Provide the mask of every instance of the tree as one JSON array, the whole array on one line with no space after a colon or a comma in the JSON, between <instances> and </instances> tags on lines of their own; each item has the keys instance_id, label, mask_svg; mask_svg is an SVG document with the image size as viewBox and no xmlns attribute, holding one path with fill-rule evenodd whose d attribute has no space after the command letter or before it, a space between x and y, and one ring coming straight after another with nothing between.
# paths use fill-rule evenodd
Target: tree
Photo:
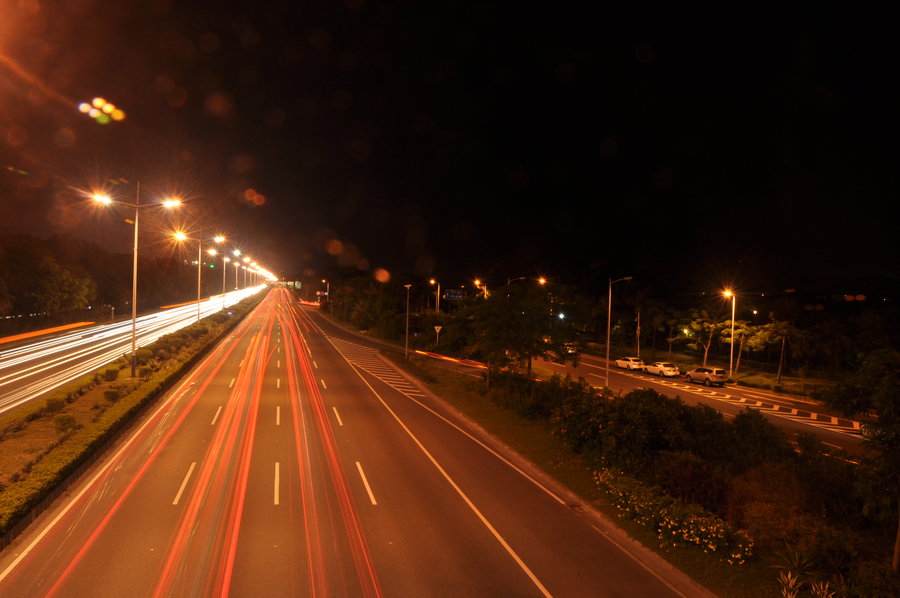
<instances>
[{"instance_id":1,"label":"tree","mask_svg":"<svg viewBox=\"0 0 900 598\"><path fill-rule=\"evenodd\" d=\"M488 298L476 305L472 313L478 336L477 344L489 363L525 363L527 378L531 379L534 358L542 358L558 362L576 361L577 355L568 350L569 344L575 341L575 331L563 320L559 319L559 306L567 303L568 291L557 285L550 287L525 284L511 284L493 291Z\"/></svg>"},{"instance_id":2,"label":"tree","mask_svg":"<svg viewBox=\"0 0 900 598\"><path fill-rule=\"evenodd\" d=\"M750 322L743 320L736 320L734 328L734 339L731 338L731 331L730 322L723 332L726 336L727 341L730 343L737 341L738 345L738 349L734 367L734 375L736 376L740 367L741 358L745 343L757 333L758 327L751 325Z\"/></svg>"},{"instance_id":3,"label":"tree","mask_svg":"<svg viewBox=\"0 0 900 598\"><path fill-rule=\"evenodd\" d=\"M786 351L787 346L790 339L799 333L798 329L788 322L774 319L774 314L770 314L772 321L761 326L758 333L754 337L754 342L758 345L769 345L777 343L780 347L779 352L779 359L776 378L776 384L780 384L783 371Z\"/></svg>"},{"instance_id":4,"label":"tree","mask_svg":"<svg viewBox=\"0 0 900 598\"><path fill-rule=\"evenodd\" d=\"M891 348L870 353L864 360L858 370L833 387L822 392L820 398L849 417L861 416L869 420L863 444L866 451L868 469L875 474L870 479L865 497L868 509L872 512L891 513L898 522L891 567L895 571L900 570L900 517L896 517L900 509L900 352Z\"/></svg>"},{"instance_id":5,"label":"tree","mask_svg":"<svg viewBox=\"0 0 900 598\"><path fill-rule=\"evenodd\" d=\"M723 328L724 323L713 317L705 310L693 310L691 313L691 320L688 325L689 329L693 334L691 336L692 340L689 344L690 347L698 350L701 346L703 350L703 367L707 366L708 353L714 339L714 335Z\"/></svg>"}]
</instances>

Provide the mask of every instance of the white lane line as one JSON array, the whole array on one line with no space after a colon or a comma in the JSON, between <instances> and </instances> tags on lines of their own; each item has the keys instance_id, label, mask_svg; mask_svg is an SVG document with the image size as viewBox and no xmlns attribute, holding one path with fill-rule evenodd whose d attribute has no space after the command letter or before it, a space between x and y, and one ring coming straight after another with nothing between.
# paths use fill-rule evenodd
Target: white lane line
<instances>
[{"instance_id":1,"label":"white lane line","mask_svg":"<svg viewBox=\"0 0 900 598\"><path fill-rule=\"evenodd\" d=\"M230 383L228 387L229 389L232 388L236 381L236 378L233 378Z\"/></svg>"},{"instance_id":2,"label":"white lane line","mask_svg":"<svg viewBox=\"0 0 900 598\"><path fill-rule=\"evenodd\" d=\"M178 504L183 493L189 480L196 465L196 462L192 462L187 472L177 493L172 503L174 505Z\"/></svg>"},{"instance_id":3,"label":"white lane line","mask_svg":"<svg viewBox=\"0 0 900 598\"><path fill-rule=\"evenodd\" d=\"M324 379L320 379L320 382L323 388L323 389L327 390L327 387L324 381Z\"/></svg>"},{"instance_id":4,"label":"white lane line","mask_svg":"<svg viewBox=\"0 0 900 598\"><path fill-rule=\"evenodd\" d=\"M547 598L552 596L535 574L506 540L477 507L471 499L456 482L393 409L389 406L385 400L357 370L357 374L363 382L401 428L410 438L424 456L450 485L468 507L520 568L542 595Z\"/></svg>"},{"instance_id":5,"label":"white lane line","mask_svg":"<svg viewBox=\"0 0 900 598\"><path fill-rule=\"evenodd\" d=\"M279 389L280 389L280 378L277 378L276 381L276 388Z\"/></svg>"},{"instance_id":6,"label":"white lane line","mask_svg":"<svg viewBox=\"0 0 900 598\"><path fill-rule=\"evenodd\" d=\"M277 406L276 409L276 426L280 426L280 406Z\"/></svg>"},{"instance_id":7,"label":"white lane line","mask_svg":"<svg viewBox=\"0 0 900 598\"><path fill-rule=\"evenodd\" d=\"M312 361L312 362L315 368L318 369L319 366L317 364L315 360Z\"/></svg>"},{"instance_id":8,"label":"white lane line","mask_svg":"<svg viewBox=\"0 0 900 598\"><path fill-rule=\"evenodd\" d=\"M239 368L242 368L244 363L244 362L243 358L239 364Z\"/></svg>"},{"instance_id":9,"label":"white lane line","mask_svg":"<svg viewBox=\"0 0 900 598\"><path fill-rule=\"evenodd\" d=\"M210 424L212 426L214 426L222 410L222 406L220 405L217 409L213 418Z\"/></svg>"},{"instance_id":10,"label":"white lane line","mask_svg":"<svg viewBox=\"0 0 900 598\"><path fill-rule=\"evenodd\" d=\"M277 367L280 368L280 360L281 359L277 360Z\"/></svg>"},{"instance_id":11,"label":"white lane line","mask_svg":"<svg viewBox=\"0 0 900 598\"><path fill-rule=\"evenodd\" d=\"M333 406L333 410L339 426L343 426L342 420L336 408L336 407Z\"/></svg>"},{"instance_id":12,"label":"white lane line","mask_svg":"<svg viewBox=\"0 0 900 598\"><path fill-rule=\"evenodd\" d=\"M360 462L356 460L356 465L372 505L378 505L376 500L369 484L366 477Z\"/></svg>"},{"instance_id":13,"label":"white lane line","mask_svg":"<svg viewBox=\"0 0 900 598\"><path fill-rule=\"evenodd\" d=\"M280 463L275 461L274 493L274 505L280 505L279 498L280 474Z\"/></svg>"}]
</instances>

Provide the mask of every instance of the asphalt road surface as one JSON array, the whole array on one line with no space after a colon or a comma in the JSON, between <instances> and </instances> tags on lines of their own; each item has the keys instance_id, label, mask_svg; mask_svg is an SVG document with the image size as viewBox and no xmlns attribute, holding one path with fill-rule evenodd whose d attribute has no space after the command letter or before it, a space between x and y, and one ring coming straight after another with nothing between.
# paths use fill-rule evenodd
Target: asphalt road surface
<instances>
[{"instance_id":1,"label":"asphalt road surface","mask_svg":"<svg viewBox=\"0 0 900 598\"><path fill-rule=\"evenodd\" d=\"M0 596L399 596L403 597L446 596L704 596L710 594L651 552L626 537L615 526L392 367L373 350L320 319L313 308L301 308L287 291L274 289L250 315L0 555Z\"/></svg>"}]
</instances>

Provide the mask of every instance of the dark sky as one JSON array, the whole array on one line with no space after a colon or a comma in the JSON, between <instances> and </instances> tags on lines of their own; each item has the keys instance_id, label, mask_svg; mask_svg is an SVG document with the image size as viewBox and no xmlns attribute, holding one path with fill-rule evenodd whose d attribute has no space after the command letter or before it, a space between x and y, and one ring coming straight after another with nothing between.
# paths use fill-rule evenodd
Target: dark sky
<instances>
[{"instance_id":1,"label":"dark sky","mask_svg":"<svg viewBox=\"0 0 900 598\"><path fill-rule=\"evenodd\" d=\"M68 2L1 2L0 7L0 231L69 232L127 251L129 230L85 205L77 193L110 179L128 179L113 190L130 198L139 179L145 200L175 191L193 200L182 218L226 231L274 271L289 278L321 272L338 263L400 275L504 279L535 274L579 279L672 272L710 287L716 277L764 287L805 285L833 291L849 278L897 279L897 117L897 39L890 19L868 3L781 3L737 7L724 3L611 3L607 8L584 2L516 3L431 0L426 2L330 1L209 2L72 0ZM127 111L126 121L100 126L77 112L76 103L100 95Z\"/></svg>"}]
</instances>

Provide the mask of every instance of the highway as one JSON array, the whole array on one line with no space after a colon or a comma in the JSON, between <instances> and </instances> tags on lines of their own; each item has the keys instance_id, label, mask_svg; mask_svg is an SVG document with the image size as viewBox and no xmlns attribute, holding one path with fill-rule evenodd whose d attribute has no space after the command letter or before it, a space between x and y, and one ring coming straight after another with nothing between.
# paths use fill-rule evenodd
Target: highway
<instances>
[{"instance_id":1,"label":"highway","mask_svg":"<svg viewBox=\"0 0 900 598\"><path fill-rule=\"evenodd\" d=\"M786 431L791 438L800 433L816 436L830 448L858 454L861 450L862 436L860 432L860 423L834 414L818 401L805 397L729 384L723 387L707 387L697 384L690 384L680 377L668 378L615 368L615 362L611 360L609 368L609 387L616 393L625 393L640 388L651 388L672 398L678 397L688 404L705 404L719 411L729 418L748 408L758 410L774 424ZM556 364L545 361L540 362L541 367L562 375L568 374L575 378L581 377L596 388L604 386L606 371L605 359L583 354L577 366Z\"/></svg>"},{"instance_id":2,"label":"highway","mask_svg":"<svg viewBox=\"0 0 900 598\"><path fill-rule=\"evenodd\" d=\"M288 291L276 289L113 447L0 554L0 595L5 596L586 596L708 596L704 589L638 544L567 491L383 360L372 347L331 325L312 308L299 306Z\"/></svg>"},{"instance_id":3,"label":"highway","mask_svg":"<svg viewBox=\"0 0 900 598\"><path fill-rule=\"evenodd\" d=\"M132 347L132 320L129 318L110 323L94 325L43 338L37 341L0 344L0 414L18 407L88 373L92 372L126 354L130 355ZM139 316L135 322L136 347L142 347L152 343L165 334L171 333L198 321L198 304L194 302ZM199 317L203 318L235 304L247 297L260 291L264 287L252 287L209 298L199 304Z\"/></svg>"}]
</instances>

